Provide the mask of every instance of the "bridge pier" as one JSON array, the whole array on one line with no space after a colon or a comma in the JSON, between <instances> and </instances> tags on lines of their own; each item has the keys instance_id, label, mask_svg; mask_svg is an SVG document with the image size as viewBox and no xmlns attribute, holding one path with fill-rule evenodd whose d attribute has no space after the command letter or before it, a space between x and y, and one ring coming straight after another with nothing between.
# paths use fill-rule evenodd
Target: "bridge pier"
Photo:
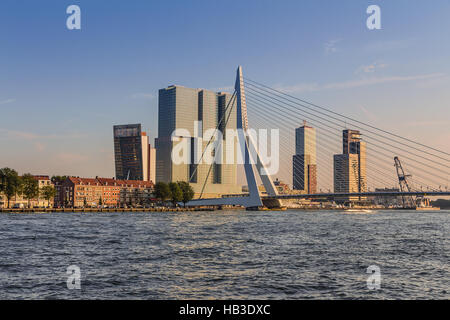
<instances>
[{"instance_id":1,"label":"bridge pier","mask_svg":"<svg viewBox=\"0 0 450 320\"><path fill-rule=\"evenodd\" d=\"M271 198L267 199L262 199L262 200L264 207L271 209L284 207L283 206L282 200L278 199L274 199Z\"/></svg>"}]
</instances>

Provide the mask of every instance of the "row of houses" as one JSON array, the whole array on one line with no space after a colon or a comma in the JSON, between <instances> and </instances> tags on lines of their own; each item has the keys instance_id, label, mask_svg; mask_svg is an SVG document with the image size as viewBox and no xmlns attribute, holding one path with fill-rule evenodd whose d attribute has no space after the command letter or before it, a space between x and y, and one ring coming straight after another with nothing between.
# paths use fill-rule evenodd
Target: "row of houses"
<instances>
[{"instance_id":1,"label":"row of houses","mask_svg":"<svg viewBox=\"0 0 450 320\"><path fill-rule=\"evenodd\" d=\"M28 206L28 203L32 207L42 207L47 206L49 201L43 198L41 191L38 197L31 199L26 199L23 195L19 194L15 195L10 201L10 206L13 206L17 204L23 206ZM43 190L41 189L45 186L53 185L48 175L34 175L33 177L38 183L39 190ZM7 201L6 197L2 194L0 194L0 207L7 207ZM53 200L50 200L50 205L53 205Z\"/></svg>"},{"instance_id":2,"label":"row of houses","mask_svg":"<svg viewBox=\"0 0 450 320\"><path fill-rule=\"evenodd\" d=\"M153 182L149 181L127 180L119 180L111 178L102 178L98 177L94 178L67 177L64 181L56 181L52 182L49 176L41 175L37 175L33 177L38 181L38 185L40 190L45 186L53 185L56 190L56 194L54 198L49 201L44 199L41 194L37 198L28 200L19 194L15 195L10 201L10 207L16 206L31 207L93 207L101 205L111 207L117 207L147 205L155 201L153 197ZM0 193L0 207L7 207L6 197Z\"/></svg>"},{"instance_id":3,"label":"row of houses","mask_svg":"<svg viewBox=\"0 0 450 320\"><path fill-rule=\"evenodd\" d=\"M156 200L153 197L153 182L149 181L129 180L119 180L111 178L91 178L69 177L62 182L55 183L56 193L54 201L54 206L59 207L91 207L101 205L111 207L136 206L140 205L145 206Z\"/></svg>"}]
</instances>

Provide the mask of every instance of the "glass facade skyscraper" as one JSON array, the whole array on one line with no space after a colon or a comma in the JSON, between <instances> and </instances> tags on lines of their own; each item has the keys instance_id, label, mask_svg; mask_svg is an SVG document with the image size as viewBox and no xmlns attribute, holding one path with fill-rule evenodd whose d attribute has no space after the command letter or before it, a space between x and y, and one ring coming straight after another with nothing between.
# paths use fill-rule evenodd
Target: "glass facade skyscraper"
<instances>
[{"instance_id":1,"label":"glass facade skyscraper","mask_svg":"<svg viewBox=\"0 0 450 320\"><path fill-rule=\"evenodd\" d=\"M223 133L224 139L223 147L226 143L226 129L236 129L236 106L230 104L231 95L227 93L215 92L209 90L188 88L180 86L170 86L159 90L158 115L158 137L156 141L157 156L156 165L156 181L170 182L183 181L189 181L192 176L191 184L198 195L201 191L206 180L203 197L216 197L222 194L241 193L241 186L237 185L237 169L236 161L232 164L224 163L215 163L211 165L206 163L197 164L194 154L200 154L195 150L196 146L201 149L200 155L210 140L204 136L207 130L217 128L220 123L219 130ZM179 143L187 143L191 147L189 154L190 163L175 164L172 160L172 150ZM184 129L187 136L175 136L179 141L172 141L172 133L177 129ZM235 154L238 147L235 146Z\"/></svg>"},{"instance_id":2,"label":"glass facade skyscraper","mask_svg":"<svg viewBox=\"0 0 450 320\"><path fill-rule=\"evenodd\" d=\"M113 127L114 143L115 163L116 179L133 180L154 181L155 169L154 170L155 156L155 150L150 146L147 134L141 131L141 124L129 124L125 125L117 125Z\"/></svg>"},{"instance_id":3,"label":"glass facade skyscraper","mask_svg":"<svg viewBox=\"0 0 450 320\"><path fill-rule=\"evenodd\" d=\"M295 132L296 153L293 157L293 189L303 191L309 194L317 193L317 174L316 151L316 129L305 124L301 127L297 128Z\"/></svg>"},{"instance_id":4,"label":"glass facade skyscraper","mask_svg":"<svg viewBox=\"0 0 450 320\"><path fill-rule=\"evenodd\" d=\"M362 140L360 131L347 129L343 131L343 154L334 155L334 193L347 193L366 192L367 190L366 177L366 144ZM349 197L345 200L364 200L364 197Z\"/></svg>"}]
</instances>

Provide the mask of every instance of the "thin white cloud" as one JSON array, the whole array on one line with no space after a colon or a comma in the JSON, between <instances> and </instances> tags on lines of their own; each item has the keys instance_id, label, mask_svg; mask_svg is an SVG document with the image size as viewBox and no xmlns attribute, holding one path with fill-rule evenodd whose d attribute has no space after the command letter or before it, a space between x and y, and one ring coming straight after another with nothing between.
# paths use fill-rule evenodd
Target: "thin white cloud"
<instances>
[{"instance_id":1,"label":"thin white cloud","mask_svg":"<svg viewBox=\"0 0 450 320\"><path fill-rule=\"evenodd\" d=\"M0 105L2 105L14 102L17 100L15 99L5 99L7 100L0 101Z\"/></svg>"},{"instance_id":2,"label":"thin white cloud","mask_svg":"<svg viewBox=\"0 0 450 320\"><path fill-rule=\"evenodd\" d=\"M28 140L49 139L72 139L83 138L87 136L88 135L82 134L60 134L42 135L31 132L16 130L12 130L4 129L0 128L0 133L4 133L8 138L12 138Z\"/></svg>"},{"instance_id":3,"label":"thin white cloud","mask_svg":"<svg viewBox=\"0 0 450 320\"><path fill-rule=\"evenodd\" d=\"M36 151L41 152L45 150L45 145L40 142L35 142L34 145Z\"/></svg>"},{"instance_id":4,"label":"thin white cloud","mask_svg":"<svg viewBox=\"0 0 450 320\"><path fill-rule=\"evenodd\" d=\"M88 156L83 155L75 153L61 152L63 153L58 153L55 158L66 163L70 163L85 162L87 159L88 161Z\"/></svg>"},{"instance_id":5,"label":"thin white cloud","mask_svg":"<svg viewBox=\"0 0 450 320\"><path fill-rule=\"evenodd\" d=\"M433 79L444 78L447 76L443 73L431 73L433 74L428 74L408 76L397 76L375 77L371 77L354 80L345 81L341 82L337 82L320 85L316 83L303 83L295 85L285 86L279 86L275 88L286 93L300 93L312 91L316 91L330 89L349 89L358 87L374 85L395 82L400 82Z\"/></svg>"},{"instance_id":6,"label":"thin white cloud","mask_svg":"<svg viewBox=\"0 0 450 320\"><path fill-rule=\"evenodd\" d=\"M427 127L446 126L446 127L450 126L450 120L434 121L429 121L426 120L422 121L416 121L403 123L403 126L408 127Z\"/></svg>"},{"instance_id":7,"label":"thin white cloud","mask_svg":"<svg viewBox=\"0 0 450 320\"><path fill-rule=\"evenodd\" d=\"M234 87L232 86L222 86L224 87L210 88L209 90L216 92L229 92L234 91Z\"/></svg>"},{"instance_id":8,"label":"thin white cloud","mask_svg":"<svg viewBox=\"0 0 450 320\"><path fill-rule=\"evenodd\" d=\"M301 83L296 85L288 86L283 86L279 85L274 87L276 89L283 92L288 93L297 93L304 92L317 91L320 89L320 85L316 83Z\"/></svg>"},{"instance_id":9,"label":"thin white cloud","mask_svg":"<svg viewBox=\"0 0 450 320\"><path fill-rule=\"evenodd\" d=\"M334 53L338 51L338 49L336 45L342 40L340 39L336 39L328 41L324 44L324 48L325 54L329 54Z\"/></svg>"},{"instance_id":10,"label":"thin white cloud","mask_svg":"<svg viewBox=\"0 0 450 320\"><path fill-rule=\"evenodd\" d=\"M352 81L348 81L335 83L330 83L322 87L325 89L344 89L353 88L365 86L388 83L393 82L398 82L428 79L442 77L446 75L442 73L432 73L434 74L429 74L409 76L398 76L376 77L366 78Z\"/></svg>"},{"instance_id":11,"label":"thin white cloud","mask_svg":"<svg viewBox=\"0 0 450 320\"><path fill-rule=\"evenodd\" d=\"M355 72L356 74L361 73L373 73L376 71L387 67L387 65L383 63L374 62L373 64L360 66Z\"/></svg>"},{"instance_id":12,"label":"thin white cloud","mask_svg":"<svg viewBox=\"0 0 450 320\"><path fill-rule=\"evenodd\" d=\"M362 111L367 118L373 122L378 120L378 117L373 113L368 110L363 106L360 106L361 111Z\"/></svg>"}]
</instances>

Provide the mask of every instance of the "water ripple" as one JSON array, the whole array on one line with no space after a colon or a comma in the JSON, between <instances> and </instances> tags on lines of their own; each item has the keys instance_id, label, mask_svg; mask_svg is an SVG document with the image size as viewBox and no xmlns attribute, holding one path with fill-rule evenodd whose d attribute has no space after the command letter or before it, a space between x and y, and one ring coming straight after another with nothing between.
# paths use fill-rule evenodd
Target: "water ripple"
<instances>
[{"instance_id":1,"label":"water ripple","mask_svg":"<svg viewBox=\"0 0 450 320\"><path fill-rule=\"evenodd\" d=\"M0 299L270 299L449 299L450 212L381 211L370 215L351 215L338 212L318 212L288 211L280 213L271 212L217 211L213 212L168 213L102 213L70 214L64 213L46 214L0 214ZM367 277L366 268L374 264L381 268L382 281L380 290L368 290L366 283ZM69 265L78 265L81 270L81 290L69 290L66 285L67 277L66 270Z\"/></svg>"}]
</instances>

